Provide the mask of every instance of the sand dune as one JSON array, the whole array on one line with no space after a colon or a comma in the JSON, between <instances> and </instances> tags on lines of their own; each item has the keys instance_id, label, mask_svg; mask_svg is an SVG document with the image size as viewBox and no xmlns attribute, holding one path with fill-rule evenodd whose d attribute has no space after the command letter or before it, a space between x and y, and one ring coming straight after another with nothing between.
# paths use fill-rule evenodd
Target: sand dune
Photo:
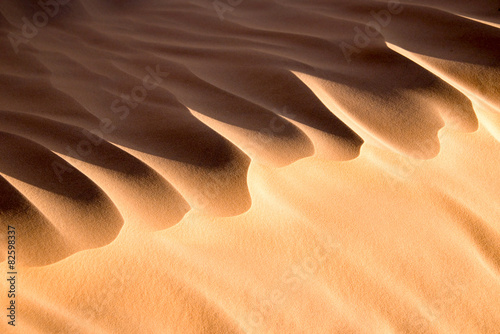
<instances>
[{"instance_id":1,"label":"sand dune","mask_svg":"<svg viewBox=\"0 0 500 334\"><path fill-rule=\"evenodd\" d=\"M500 333L500 6L497 1L434 1L260 0L172 1L25 0L0 3L0 226L0 260L7 276L8 226L16 227L16 298L9 297L10 283L3 278L1 306L16 301L15 328L3 313L0 332L11 333Z\"/></svg>"}]
</instances>

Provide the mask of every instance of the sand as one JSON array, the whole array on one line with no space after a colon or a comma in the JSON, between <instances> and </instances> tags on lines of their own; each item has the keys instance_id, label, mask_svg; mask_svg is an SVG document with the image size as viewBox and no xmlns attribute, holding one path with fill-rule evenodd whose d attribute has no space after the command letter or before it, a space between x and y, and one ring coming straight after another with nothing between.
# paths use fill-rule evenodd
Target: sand
<instances>
[{"instance_id":1,"label":"sand","mask_svg":"<svg viewBox=\"0 0 500 334\"><path fill-rule=\"evenodd\" d=\"M151 0L139 1L57 0L2 1L0 7L0 199L1 333L500 333L500 5L498 1L250 0ZM8 263L9 230L15 230L15 259L13 270Z\"/></svg>"}]
</instances>

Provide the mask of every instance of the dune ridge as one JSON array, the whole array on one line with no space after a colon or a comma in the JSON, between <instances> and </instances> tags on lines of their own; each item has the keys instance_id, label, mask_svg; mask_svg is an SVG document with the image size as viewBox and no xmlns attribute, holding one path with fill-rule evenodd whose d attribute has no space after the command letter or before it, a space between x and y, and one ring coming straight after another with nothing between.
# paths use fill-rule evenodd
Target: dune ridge
<instances>
[{"instance_id":1,"label":"dune ridge","mask_svg":"<svg viewBox=\"0 0 500 334\"><path fill-rule=\"evenodd\" d=\"M33 21L44 12L36 1L1 2L0 9L0 87L0 213L2 249L6 249L7 225L19 226L19 263L25 276L21 324L32 333L117 333L132 325L131 333L198 332L431 333L493 333L500 328L500 306L493 296L500 291L499 143L500 139L500 21L495 1L401 1L293 0L222 2L200 1L124 1L71 0L57 6L57 12L43 24ZM295 279L303 288L290 294L291 305L269 302L272 286L291 289L279 276L318 246L317 235L339 235L340 251L333 251L311 273ZM134 288L143 282L138 274L119 274L119 283L132 289L111 292L100 307L86 311L79 306L95 303L84 299L106 290L105 282L93 291L85 275L89 272L110 281L102 266L118 258L117 270L138 270L128 256L150 264L142 270L152 277L150 287ZM55 280L56 272L83 285L74 299L64 300L77 286ZM48 278L62 290L52 294L41 282ZM128 310L122 304L136 300L138 309ZM453 296L443 296L443 289L452 284ZM446 298L446 307L431 304ZM168 273L163 264L175 269Z\"/></svg>"}]
</instances>

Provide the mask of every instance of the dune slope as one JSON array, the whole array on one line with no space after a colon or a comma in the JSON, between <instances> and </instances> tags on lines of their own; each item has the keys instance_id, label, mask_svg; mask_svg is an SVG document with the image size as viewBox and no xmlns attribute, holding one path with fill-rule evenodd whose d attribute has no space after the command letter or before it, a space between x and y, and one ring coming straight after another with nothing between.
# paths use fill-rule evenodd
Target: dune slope
<instances>
[{"instance_id":1,"label":"dune slope","mask_svg":"<svg viewBox=\"0 0 500 334\"><path fill-rule=\"evenodd\" d=\"M495 1L412 1L336 0L170 1L26 0L0 3L0 259L6 268L8 225L17 228L18 304L16 329L1 320L0 332L12 333L500 333L500 73L500 5ZM2 293L1 306L10 303L6 293ZM2 279L2 291L9 289Z\"/></svg>"}]
</instances>

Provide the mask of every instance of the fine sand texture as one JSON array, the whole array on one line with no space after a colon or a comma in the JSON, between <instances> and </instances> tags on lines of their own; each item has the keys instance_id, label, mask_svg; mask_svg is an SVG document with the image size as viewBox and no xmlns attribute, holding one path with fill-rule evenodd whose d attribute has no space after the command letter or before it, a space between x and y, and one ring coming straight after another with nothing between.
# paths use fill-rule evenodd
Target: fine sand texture
<instances>
[{"instance_id":1,"label":"fine sand texture","mask_svg":"<svg viewBox=\"0 0 500 334\"><path fill-rule=\"evenodd\" d=\"M0 333L122 334L257 333L273 334L500 333L500 2L495 0L109 0L1 0L0 9Z\"/></svg>"}]
</instances>

